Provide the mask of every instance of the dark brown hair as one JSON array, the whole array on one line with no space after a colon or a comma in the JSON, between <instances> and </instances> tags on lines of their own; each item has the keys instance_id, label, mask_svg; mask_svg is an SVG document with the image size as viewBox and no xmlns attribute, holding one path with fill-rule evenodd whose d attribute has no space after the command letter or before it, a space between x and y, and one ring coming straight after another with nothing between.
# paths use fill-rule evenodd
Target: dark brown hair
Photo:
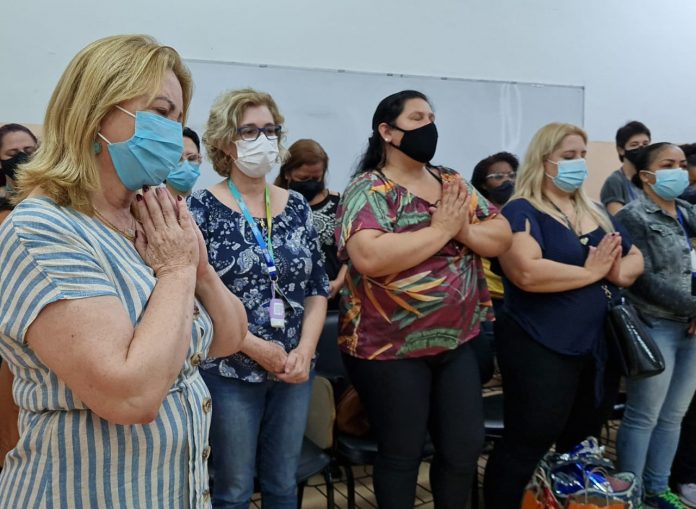
<instances>
[{"instance_id":1,"label":"dark brown hair","mask_svg":"<svg viewBox=\"0 0 696 509\"><path fill-rule=\"evenodd\" d=\"M290 181L289 176L295 170L306 164L312 165L318 163L323 163L323 177L328 169L329 157L319 143L311 139L300 139L291 145L288 150L289 156L281 166L279 174L274 182L276 186L287 189Z\"/></svg>"}]
</instances>

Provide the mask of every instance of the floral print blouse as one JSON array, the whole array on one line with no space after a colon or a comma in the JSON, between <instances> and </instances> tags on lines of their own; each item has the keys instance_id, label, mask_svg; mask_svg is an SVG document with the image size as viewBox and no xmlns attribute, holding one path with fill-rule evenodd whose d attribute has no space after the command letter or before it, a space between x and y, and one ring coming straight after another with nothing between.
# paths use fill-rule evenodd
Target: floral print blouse
<instances>
[{"instance_id":1,"label":"floral print blouse","mask_svg":"<svg viewBox=\"0 0 696 509\"><path fill-rule=\"evenodd\" d=\"M358 175L348 186L339 206L337 234L339 258L347 261L349 269L345 287L341 290L339 346L346 354L365 359L386 360L429 356L455 348L478 335L481 319L492 319L491 303L480 258L455 240L451 240L435 255L415 267L385 276L369 277L358 272L347 257L346 244L352 235L366 228L389 233L411 232L427 227L431 222L430 204L377 171L370 171ZM467 182L468 189L471 194L470 213L472 222L484 221L495 216L498 210ZM455 171L445 168L429 168L436 179L441 180L461 178Z\"/></svg>"},{"instance_id":2,"label":"floral print blouse","mask_svg":"<svg viewBox=\"0 0 696 509\"><path fill-rule=\"evenodd\" d=\"M274 328L270 326L269 307L272 292L265 259L249 225L242 214L224 205L209 190L198 190L189 199L189 208L204 237L208 251L209 261L227 287L242 301L247 314L249 331L257 337L282 345L288 352L296 347L300 340L304 309L304 301L307 296L328 296L328 281L309 205L299 193L290 190L288 201L282 213L272 218L272 245L275 264L278 271L278 285L282 295L275 294L285 302L285 328ZM208 358L201 365L201 369L215 372L222 376L256 383L266 381L269 375L261 366L245 354L240 352L225 358ZM257 225L266 237L265 219L257 218Z\"/></svg>"}]
</instances>

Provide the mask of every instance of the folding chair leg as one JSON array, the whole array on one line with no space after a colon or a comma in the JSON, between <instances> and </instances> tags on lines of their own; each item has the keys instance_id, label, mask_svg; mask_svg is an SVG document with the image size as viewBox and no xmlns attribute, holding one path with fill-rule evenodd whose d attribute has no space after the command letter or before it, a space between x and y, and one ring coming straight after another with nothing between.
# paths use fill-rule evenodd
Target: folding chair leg
<instances>
[{"instance_id":1,"label":"folding chair leg","mask_svg":"<svg viewBox=\"0 0 696 509\"><path fill-rule=\"evenodd\" d=\"M475 471L472 484L470 497L469 508L472 509L479 509L479 492L478 473L479 472Z\"/></svg>"},{"instance_id":2,"label":"folding chair leg","mask_svg":"<svg viewBox=\"0 0 696 509\"><path fill-rule=\"evenodd\" d=\"M323 476L325 480L326 484L327 498L327 509L335 509L334 491L334 487L333 478L331 470L331 464L323 470Z\"/></svg>"},{"instance_id":3,"label":"folding chair leg","mask_svg":"<svg viewBox=\"0 0 696 509\"><path fill-rule=\"evenodd\" d=\"M297 489L297 505L298 509L301 509L302 507L303 498L304 490L306 483L307 482L303 482L298 484Z\"/></svg>"},{"instance_id":4,"label":"folding chair leg","mask_svg":"<svg viewBox=\"0 0 696 509\"><path fill-rule=\"evenodd\" d=\"M346 480L348 496L348 509L356 509L355 494L355 480L351 465L345 466L346 476Z\"/></svg>"}]
</instances>

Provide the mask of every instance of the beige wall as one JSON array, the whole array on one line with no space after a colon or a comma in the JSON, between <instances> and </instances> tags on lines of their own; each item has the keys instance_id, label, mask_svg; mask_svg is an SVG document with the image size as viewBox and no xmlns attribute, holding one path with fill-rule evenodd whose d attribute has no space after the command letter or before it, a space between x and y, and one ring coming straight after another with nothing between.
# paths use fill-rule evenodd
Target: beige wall
<instances>
[{"instance_id":1,"label":"beige wall","mask_svg":"<svg viewBox=\"0 0 696 509\"><path fill-rule=\"evenodd\" d=\"M32 131L38 138L41 138L43 129L42 124L35 124L20 122L16 122L12 121L14 122L0 122L0 127L5 124L8 123L18 123L26 127Z\"/></svg>"},{"instance_id":2,"label":"beige wall","mask_svg":"<svg viewBox=\"0 0 696 509\"><path fill-rule=\"evenodd\" d=\"M588 150L586 158L588 167L589 177L585 184L585 189L589 196L598 201L601 188L607 176L613 171L619 168L621 164L618 158L614 142L603 142L591 141L588 145Z\"/></svg>"}]
</instances>

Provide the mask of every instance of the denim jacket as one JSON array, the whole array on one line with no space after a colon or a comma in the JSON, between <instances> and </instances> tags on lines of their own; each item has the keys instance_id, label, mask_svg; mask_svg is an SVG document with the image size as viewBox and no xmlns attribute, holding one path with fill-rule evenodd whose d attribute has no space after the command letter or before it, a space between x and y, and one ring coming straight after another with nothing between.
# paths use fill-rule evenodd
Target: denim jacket
<instances>
[{"instance_id":1,"label":"denim jacket","mask_svg":"<svg viewBox=\"0 0 696 509\"><path fill-rule=\"evenodd\" d=\"M644 256L645 266L644 272L627 292L628 297L640 311L652 316L681 321L686 321L696 316L696 297L691 295L692 275L690 252L686 242L684 231L676 219L663 212L659 206L644 195L623 207L615 216L628 231L634 244L638 247ZM688 202L678 199L676 203L691 231L696 233L696 208Z\"/></svg>"}]
</instances>

